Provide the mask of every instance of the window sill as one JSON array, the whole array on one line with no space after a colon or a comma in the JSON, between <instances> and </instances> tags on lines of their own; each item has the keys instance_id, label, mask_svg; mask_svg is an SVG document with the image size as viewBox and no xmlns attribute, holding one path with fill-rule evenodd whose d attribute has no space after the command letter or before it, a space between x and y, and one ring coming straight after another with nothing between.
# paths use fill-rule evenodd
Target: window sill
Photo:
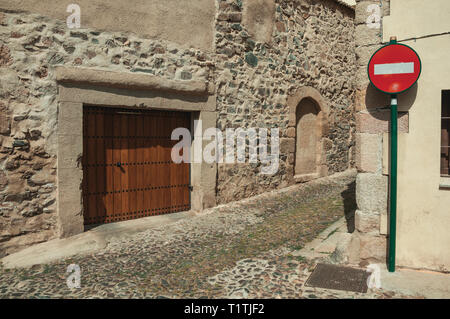
<instances>
[{"instance_id":1,"label":"window sill","mask_svg":"<svg viewBox=\"0 0 450 319\"><path fill-rule=\"evenodd\" d=\"M441 176L440 179L439 188L442 189L450 189L450 176Z\"/></svg>"}]
</instances>

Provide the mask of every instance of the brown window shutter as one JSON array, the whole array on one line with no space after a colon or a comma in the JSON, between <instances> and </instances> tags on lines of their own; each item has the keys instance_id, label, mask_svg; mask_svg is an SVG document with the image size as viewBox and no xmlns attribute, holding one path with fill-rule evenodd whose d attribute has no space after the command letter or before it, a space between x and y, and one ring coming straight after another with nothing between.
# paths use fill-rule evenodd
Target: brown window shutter
<instances>
[{"instance_id":1,"label":"brown window shutter","mask_svg":"<svg viewBox=\"0 0 450 319\"><path fill-rule=\"evenodd\" d=\"M450 145L450 90L445 90L447 91L442 91L442 105L441 118L442 116L441 125L441 167L440 171L441 175L450 175L450 161L449 157Z\"/></svg>"}]
</instances>

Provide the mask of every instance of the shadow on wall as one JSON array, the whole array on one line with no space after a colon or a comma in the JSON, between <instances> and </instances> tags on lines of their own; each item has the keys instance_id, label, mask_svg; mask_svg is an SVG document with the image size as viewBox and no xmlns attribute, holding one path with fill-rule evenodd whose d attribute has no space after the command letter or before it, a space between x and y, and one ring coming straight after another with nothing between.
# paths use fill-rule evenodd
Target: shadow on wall
<instances>
[{"instance_id":1,"label":"shadow on wall","mask_svg":"<svg viewBox=\"0 0 450 319\"><path fill-rule=\"evenodd\" d=\"M390 95L382 92L377 89L371 84L369 84L366 91L365 102L366 108L370 115L379 120L390 120ZM418 85L417 83L407 91L403 93L398 94L398 105L399 115L408 112L414 103L416 99L418 89Z\"/></svg>"},{"instance_id":2,"label":"shadow on wall","mask_svg":"<svg viewBox=\"0 0 450 319\"><path fill-rule=\"evenodd\" d=\"M377 90L372 84L369 84L367 88L365 101L367 109L370 115L379 120L384 121L389 121L387 131L390 132L391 123L390 116L390 95ZM398 103L399 118L408 113L416 100L418 89L418 85L417 83L407 91L397 95ZM389 205L390 201L389 199L390 189L388 189L388 200L387 219L388 223L387 228L389 234L390 224L390 210ZM389 137L388 154L389 171L390 173L391 153L391 140ZM386 236L386 262L388 265L389 247L389 237ZM409 124L408 126L408 133L409 131Z\"/></svg>"},{"instance_id":3,"label":"shadow on wall","mask_svg":"<svg viewBox=\"0 0 450 319\"><path fill-rule=\"evenodd\" d=\"M357 208L356 197L356 183L354 180L352 183L348 185L346 189L342 192L341 191L341 195L343 199L344 209L344 213L346 221L347 226L347 230L349 233L353 233L355 229L355 212Z\"/></svg>"}]
</instances>

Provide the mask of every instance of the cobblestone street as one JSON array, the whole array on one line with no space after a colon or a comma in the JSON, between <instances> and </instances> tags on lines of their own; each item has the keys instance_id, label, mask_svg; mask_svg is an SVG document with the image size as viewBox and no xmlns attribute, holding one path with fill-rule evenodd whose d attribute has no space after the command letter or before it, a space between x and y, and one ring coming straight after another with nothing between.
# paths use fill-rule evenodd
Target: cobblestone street
<instances>
[{"instance_id":1,"label":"cobblestone street","mask_svg":"<svg viewBox=\"0 0 450 319\"><path fill-rule=\"evenodd\" d=\"M201 215L114 241L104 251L87 256L70 258L56 263L36 266L26 269L0 269L0 298L230 298L406 298L386 291L370 291L365 294L305 287L304 283L315 266L314 260L308 260L301 256L293 256L292 252L300 249L330 225L347 214L347 219L355 208L354 191L354 173L345 173L340 175L294 186L282 191L264 194L250 199L214 208ZM74 263L81 267L81 289L69 289L66 284L67 266Z\"/></svg>"}]
</instances>

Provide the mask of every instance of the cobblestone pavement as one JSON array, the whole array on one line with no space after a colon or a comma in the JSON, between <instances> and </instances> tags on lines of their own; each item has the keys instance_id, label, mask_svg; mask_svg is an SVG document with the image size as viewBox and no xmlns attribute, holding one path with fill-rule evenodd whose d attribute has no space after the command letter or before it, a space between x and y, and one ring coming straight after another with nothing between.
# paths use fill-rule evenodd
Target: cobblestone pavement
<instances>
[{"instance_id":1,"label":"cobblestone pavement","mask_svg":"<svg viewBox=\"0 0 450 319\"><path fill-rule=\"evenodd\" d=\"M214 208L201 215L114 241L102 252L82 257L75 257L54 263L36 266L26 269L0 269L0 298L224 298L406 298L390 292L370 291L365 294L304 287L304 283L314 267L314 261L291 255L292 251L299 249L338 219L350 214L355 209L354 190L354 173L348 173L295 186L282 191L269 193L246 200ZM81 288L69 289L66 284L68 264L74 264L81 266Z\"/></svg>"}]
</instances>

